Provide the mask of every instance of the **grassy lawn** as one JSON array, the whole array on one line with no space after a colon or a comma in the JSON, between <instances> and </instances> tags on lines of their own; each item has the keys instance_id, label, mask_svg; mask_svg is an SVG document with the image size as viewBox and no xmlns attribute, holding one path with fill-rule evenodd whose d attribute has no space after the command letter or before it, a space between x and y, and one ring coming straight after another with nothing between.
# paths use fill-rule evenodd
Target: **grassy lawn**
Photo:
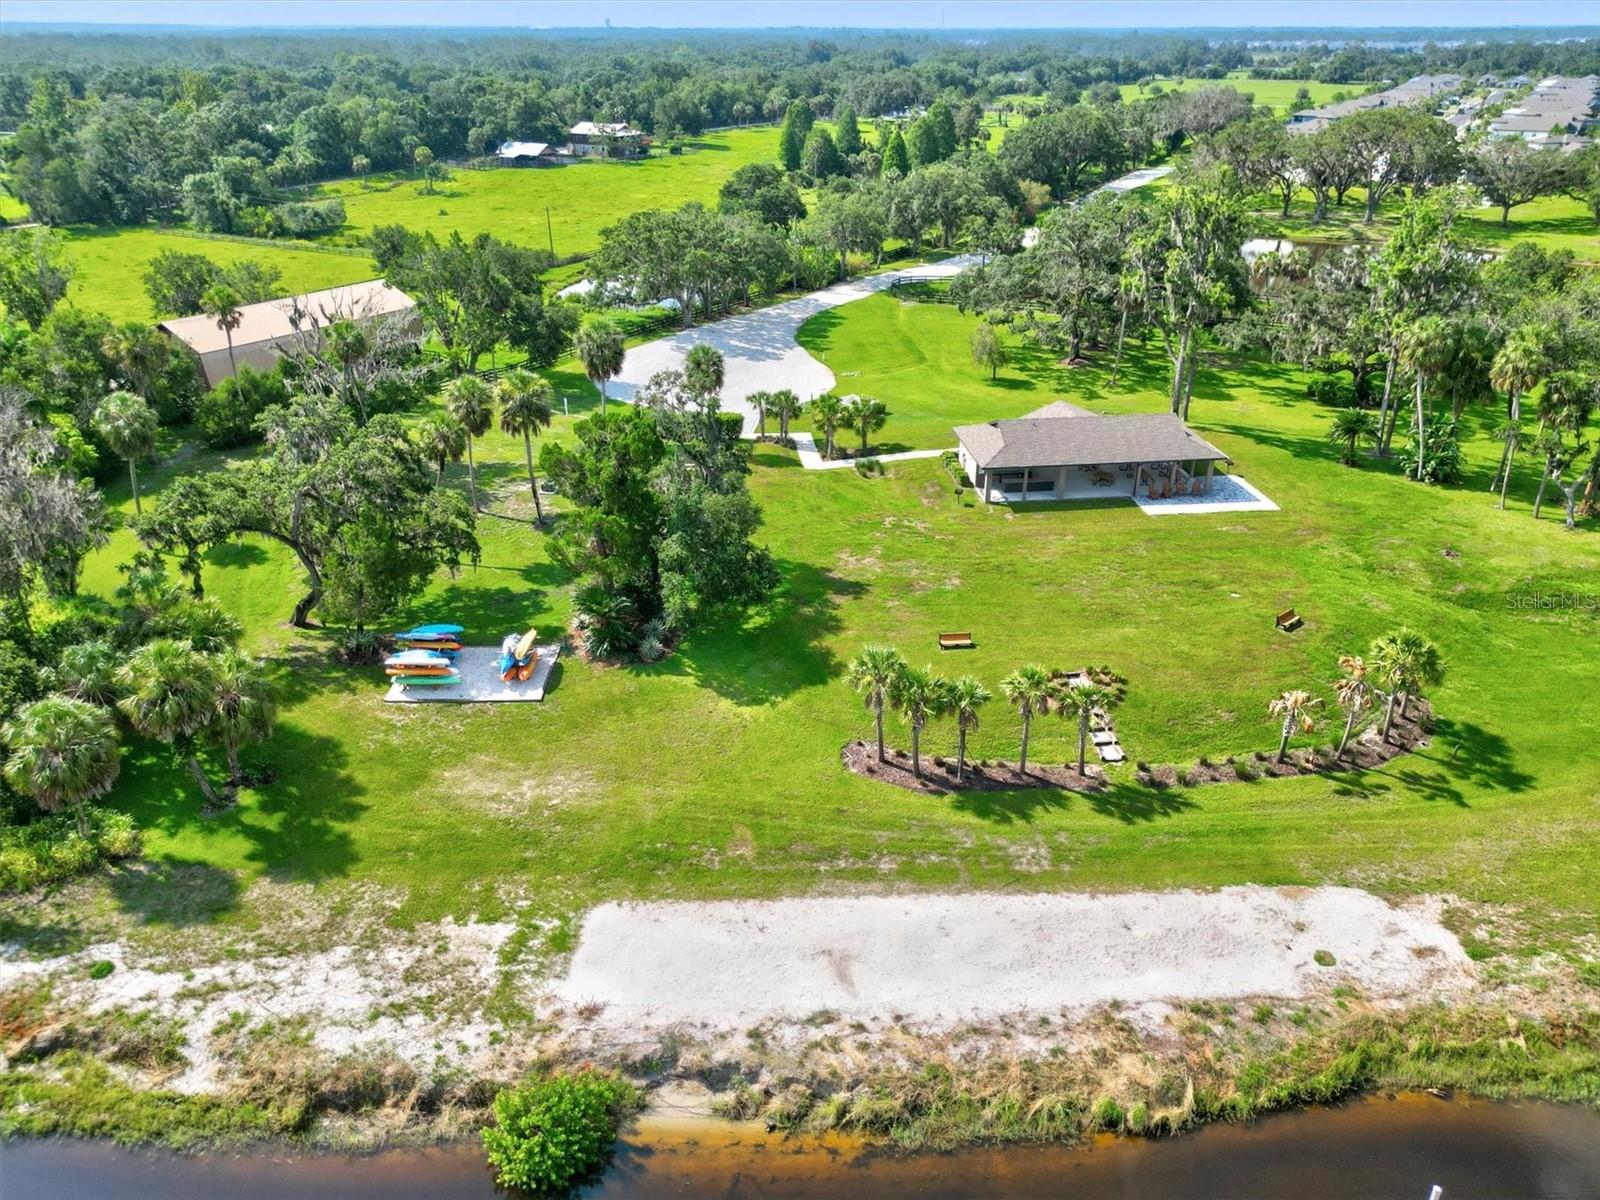
<instances>
[{"instance_id":1,"label":"grassy lawn","mask_svg":"<svg viewBox=\"0 0 1600 1200\"><path fill-rule=\"evenodd\" d=\"M225 266L245 259L269 263L281 270L283 294L293 294L373 278L377 269L366 256L273 247L171 234L147 227L75 226L68 230L67 252L75 269L68 300L83 309L103 312L118 320L151 320L155 317L145 290L143 276L151 259L164 250L201 254Z\"/></svg>"},{"instance_id":2,"label":"grassy lawn","mask_svg":"<svg viewBox=\"0 0 1600 1200\"><path fill-rule=\"evenodd\" d=\"M1533 480L1525 466L1504 514L1485 495L1493 447L1478 428L1461 488L1421 489L1386 466L1339 467L1322 435L1328 419L1291 370L1248 362L1201 372L1194 420L1283 511L1153 519L1127 504L1046 505L1018 512L961 505L937 460L895 465L884 478L800 471L791 453L759 448L752 483L785 582L767 609L702 630L656 666L595 667L568 656L543 705L385 707L380 671L334 666L325 637L283 627L300 581L280 549L250 542L213 553L206 587L247 624L250 646L273 657L286 695L278 734L246 758L273 763L278 775L227 815L202 820L193 786L166 748L134 745L114 800L146 827L149 856L169 863L186 885L117 895L157 929L203 918L268 929L272 903L241 893L255 879L316 884L330 903L356 902L362 886L388 887L404 897L396 920L475 913L519 919L535 945L564 949L575 912L604 897L750 897L851 889L1115 888L1340 882L1396 893L1432 890L1511 908L1534 930L1525 945L1569 947L1597 925L1594 762L1573 736L1600 723L1591 656L1600 610L1513 610L1507 592L1591 591L1600 555L1595 523L1575 534L1528 517ZM1107 794L1090 798L1042 791L937 800L874 784L840 769L839 746L870 726L840 672L863 642L894 642L916 662L932 660L938 630L973 628L979 648L935 663L994 685L1018 663L1109 664L1132 681L1117 724L1132 759L1180 762L1272 746L1265 701L1290 685L1327 690L1336 657L1403 621L1424 629L1440 643L1451 675L1434 697L1443 721L1433 747L1362 777L1298 779L1160 793L1137 786L1124 768ZM1114 410L1159 409L1165 380L1160 351L1136 354L1119 390L1106 389L1102 363L1064 373L1024 355L999 389L979 378L954 310L877 298L841 309L819 352L858 390L887 398L898 417L886 435L911 444L948 444L948 424L1022 410L1059 395ZM570 617L568 582L531 525L520 445L494 432L479 444L495 513L482 520L483 565L435 584L404 618L458 619L481 644L531 624L555 633ZM972 741L976 756L1015 756L1019 723L997 700ZM87 567L85 589L107 592L131 541L125 531ZM1035 755L1061 760L1071 733L1052 717L1035 726ZM1294 604L1308 625L1292 638L1273 631L1271 615ZM949 753L954 734L941 723L924 738L930 753ZM906 346L917 333L948 352L916 361ZM148 475L152 495L172 476L172 465ZM587 394L565 365L560 390ZM175 469L222 466L200 456Z\"/></svg>"},{"instance_id":3,"label":"grassy lawn","mask_svg":"<svg viewBox=\"0 0 1600 1200\"><path fill-rule=\"evenodd\" d=\"M1256 105L1269 105L1281 113L1287 114L1300 87L1307 87L1314 105L1328 104L1339 91L1354 96L1365 90L1365 84L1331 84L1308 80L1282 80L1253 77L1243 73L1234 73L1221 80L1191 79L1179 81L1168 77L1158 77L1155 81L1166 92L1225 86L1243 93L1252 93ZM1148 86L1142 93L1137 84L1122 84L1121 91L1124 102L1150 96Z\"/></svg>"},{"instance_id":4,"label":"grassy lawn","mask_svg":"<svg viewBox=\"0 0 1600 1200\"><path fill-rule=\"evenodd\" d=\"M1487 249L1503 249L1518 241L1531 241L1548 250L1569 249L1580 262L1600 263L1600 226L1585 203L1569 196L1545 197L1511 209L1508 225L1502 228L1500 208L1479 206L1464 211L1457 221L1465 239ZM1404 201L1392 196L1383 202L1372 226L1364 223L1365 190L1353 188L1342 207L1330 207L1327 218L1319 224L1310 220L1315 207L1310 192L1298 192L1287 221L1280 216L1278 204L1262 196L1255 221L1261 235L1311 241L1353 242L1386 240Z\"/></svg>"},{"instance_id":5,"label":"grassy lawn","mask_svg":"<svg viewBox=\"0 0 1600 1200\"><path fill-rule=\"evenodd\" d=\"M776 162L778 134L775 126L755 126L696 138L682 156L656 155L640 161L572 162L556 168L530 169L457 170L431 194L423 194L421 181L409 175L376 179L371 190L352 180L325 185L319 193L341 197L348 213L341 239L360 242L375 226L397 223L443 237L455 230L468 237L483 231L526 246L548 248L552 238L557 255L591 251L598 246L600 232L633 211L677 207L692 200L714 206L720 186L736 169L753 162Z\"/></svg>"}]
</instances>

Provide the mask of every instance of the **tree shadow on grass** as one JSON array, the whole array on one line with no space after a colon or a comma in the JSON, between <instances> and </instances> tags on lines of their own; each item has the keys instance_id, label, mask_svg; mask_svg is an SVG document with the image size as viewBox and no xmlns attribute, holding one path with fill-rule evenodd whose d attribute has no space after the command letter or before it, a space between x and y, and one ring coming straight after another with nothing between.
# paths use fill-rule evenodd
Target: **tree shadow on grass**
<instances>
[{"instance_id":1,"label":"tree shadow on grass","mask_svg":"<svg viewBox=\"0 0 1600 1200\"><path fill-rule=\"evenodd\" d=\"M832 336L847 319L838 307L825 310L807 319L795 334L795 342L820 360L832 346ZM840 380L835 389L839 394L846 394L853 390Z\"/></svg>"},{"instance_id":2,"label":"tree shadow on grass","mask_svg":"<svg viewBox=\"0 0 1600 1200\"><path fill-rule=\"evenodd\" d=\"M823 639L842 628L837 609L840 600L864 595L867 585L843 578L804 562L784 561L779 563L783 581L777 594L759 614L742 622L735 614L688 638L672 657L654 666L630 668L641 673L686 674L726 699L745 706L767 705L806 687L821 686L837 679L843 667Z\"/></svg>"},{"instance_id":3,"label":"tree shadow on grass","mask_svg":"<svg viewBox=\"0 0 1600 1200\"><path fill-rule=\"evenodd\" d=\"M1089 807L1099 815L1110 817L1126 824L1154 821L1199 808L1195 802L1179 792L1119 782L1102 791L1085 793L1085 799Z\"/></svg>"},{"instance_id":4,"label":"tree shadow on grass","mask_svg":"<svg viewBox=\"0 0 1600 1200\"><path fill-rule=\"evenodd\" d=\"M1046 788L1031 788L1006 791L973 791L954 794L950 807L955 811L975 816L983 820L1002 825L1033 823L1042 813L1066 811L1071 805L1073 793L1065 790Z\"/></svg>"},{"instance_id":5,"label":"tree shadow on grass","mask_svg":"<svg viewBox=\"0 0 1600 1200\"><path fill-rule=\"evenodd\" d=\"M254 806L235 808L211 818L220 829L234 829L251 843L246 859L260 865L269 877L281 881L312 882L346 875L358 859L349 830L368 806L360 798L367 790L346 769L349 754L338 740L310 733L292 724L282 724L262 749L278 771L275 779L261 788Z\"/></svg>"},{"instance_id":6,"label":"tree shadow on grass","mask_svg":"<svg viewBox=\"0 0 1600 1200\"><path fill-rule=\"evenodd\" d=\"M242 889L237 873L210 863L177 857L168 857L125 865L112 872L109 879L109 888L120 909L145 924L181 928L208 923L237 906Z\"/></svg>"},{"instance_id":7,"label":"tree shadow on grass","mask_svg":"<svg viewBox=\"0 0 1600 1200\"><path fill-rule=\"evenodd\" d=\"M1512 792L1524 791L1534 784L1533 776L1515 767L1509 745L1504 738L1473 723L1441 717L1436 719L1432 740L1433 752L1453 771L1477 786Z\"/></svg>"}]
</instances>

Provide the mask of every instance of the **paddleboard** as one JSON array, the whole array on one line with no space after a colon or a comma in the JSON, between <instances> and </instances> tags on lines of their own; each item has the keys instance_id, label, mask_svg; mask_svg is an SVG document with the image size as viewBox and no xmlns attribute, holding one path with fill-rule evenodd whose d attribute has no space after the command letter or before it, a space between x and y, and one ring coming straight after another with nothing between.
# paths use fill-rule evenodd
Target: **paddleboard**
<instances>
[{"instance_id":1,"label":"paddleboard","mask_svg":"<svg viewBox=\"0 0 1600 1200\"><path fill-rule=\"evenodd\" d=\"M526 663L535 652L536 629L530 629L520 640L517 644L515 652L515 657L518 663Z\"/></svg>"},{"instance_id":2,"label":"paddleboard","mask_svg":"<svg viewBox=\"0 0 1600 1200\"><path fill-rule=\"evenodd\" d=\"M453 686L461 683L461 677L458 673L452 672L446 675L434 676L410 676L402 677L400 681L404 687L423 686Z\"/></svg>"},{"instance_id":3,"label":"paddleboard","mask_svg":"<svg viewBox=\"0 0 1600 1200\"><path fill-rule=\"evenodd\" d=\"M456 624L448 624L436 623L416 626L407 631L393 635L399 638L408 638L424 636L451 635L461 635L464 631L464 627Z\"/></svg>"},{"instance_id":4,"label":"paddleboard","mask_svg":"<svg viewBox=\"0 0 1600 1200\"><path fill-rule=\"evenodd\" d=\"M384 660L384 665L389 666L422 665L445 666L451 661L443 654L424 649L408 649L391 655Z\"/></svg>"},{"instance_id":5,"label":"paddleboard","mask_svg":"<svg viewBox=\"0 0 1600 1200\"><path fill-rule=\"evenodd\" d=\"M430 677L456 674L455 668L451 666L432 667L428 666L405 666L407 667L386 668L386 674L392 678Z\"/></svg>"}]
</instances>

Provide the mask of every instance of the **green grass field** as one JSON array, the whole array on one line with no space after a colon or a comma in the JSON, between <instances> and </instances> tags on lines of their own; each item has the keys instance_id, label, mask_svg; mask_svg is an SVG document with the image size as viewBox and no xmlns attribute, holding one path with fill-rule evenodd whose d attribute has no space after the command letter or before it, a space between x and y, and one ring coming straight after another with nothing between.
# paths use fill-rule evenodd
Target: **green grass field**
<instances>
[{"instance_id":1,"label":"green grass field","mask_svg":"<svg viewBox=\"0 0 1600 1200\"><path fill-rule=\"evenodd\" d=\"M1499 207L1479 206L1462 212L1457 225L1466 240L1487 249L1503 249L1518 241L1530 241L1548 250L1569 249L1580 262L1600 263L1600 226L1586 203L1569 196L1546 197L1512 208L1507 226L1501 227ZM1310 192L1298 192L1287 220L1281 217L1277 201L1261 196L1254 220L1261 236L1344 243L1385 241L1404 202L1392 196L1383 201L1372 225L1364 223L1365 189L1352 189L1342 207L1330 207L1327 218L1319 224L1311 220L1315 205Z\"/></svg>"},{"instance_id":2,"label":"green grass field","mask_svg":"<svg viewBox=\"0 0 1600 1200\"><path fill-rule=\"evenodd\" d=\"M408 175L376 180L370 191L354 180L325 185L319 194L340 196L346 207L348 221L341 235L346 240L361 240L376 226L395 223L445 236L455 230L468 237L483 231L513 242L547 249L552 240L557 255L591 251L598 246L600 231L633 211L675 207L694 200L713 206L722 183L738 168L752 162L776 162L777 130L771 126L757 126L694 138L682 156L656 155L638 161L572 162L560 167L535 169L457 170L430 195L422 193L422 182Z\"/></svg>"},{"instance_id":3,"label":"green grass field","mask_svg":"<svg viewBox=\"0 0 1600 1200\"><path fill-rule=\"evenodd\" d=\"M800 470L790 452L758 448L751 483L784 584L764 610L711 624L656 666L598 667L567 657L543 705L385 707L380 672L334 665L328 637L282 626L300 584L287 554L252 541L212 553L206 587L247 625L249 644L275 661L285 696L278 734L246 758L273 764L278 776L226 815L202 820L194 787L166 748L134 744L114 800L145 826L148 855L181 873L187 887L131 891L118 900L157 926L211 918L270 929L272 902L241 893L255 879L316 884L330 904L377 884L404 896L396 921L452 914L514 915L548 949L567 946L573 914L601 898L765 896L854 889L1117 888L1340 882L1392 893L1437 891L1504 907L1527 928L1516 948L1574 946L1600 919L1593 756L1574 737L1600 724L1592 653L1600 609L1513 609L1508 594L1590 593L1600 559L1600 529L1529 519L1533 474L1524 466L1503 514L1485 493L1493 450L1477 415L1464 485L1422 489L1385 464L1342 468L1323 438L1329 414L1306 399L1296 371L1244 361L1209 365L1197 382L1193 419L1283 511L1153 519L1120 501L1012 510L963 505L938 460L895 464L883 478ZM1108 664L1131 680L1117 726L1132 759L1176 762L1272 747L1266 700L1292 685L1327 691L1338 655L1405 621L1439 642L1451 674L1434 698L1442 721L1432 747L1368 774L1155 792L1119 769L1108 792L1093 798L1045 791L925 798L848 775L839 764L840 745L871 727L842 670L864 642L888 642L946 672L972 672L992 688L1017 664ZM1166 367L1157 347L1134 353L1121 388L1106 388L1103 361L1062 374L1024 355L995 387L965 362L965 319L947 308L878 298L842 308L816 350L859 391L889 397L899 442L948 444L948 428L1065 396L1118 412L1161 407ZM495 512L482 521L483 565L437 583L402 619L459 620L481 644L531 624L555 634L570 618L568 582L532 525L519 445L494 432L479 444ZM978 757L1015 756L1019 723L997 700L972 741ZM106 593L132 543L125 530L87 565L85 589ZM1035 758L1065 758L1071 733L1052 717L1035 726ZM978 649L938 659L936 632L972 628ZM1273 630L1272 615L1293 604L1308 621L1292 638ZM929 753L950 753L953 731L938 723L924 740ZM917 338L948 351L918 360L909 347ZM565 366L560 391L586 389ZM172 467L147 477L154 495ZM200 456L182 470L222 465Z\"/></svg>"},{"instance_id":4,"label":"green grass field","mask_svg":"<svg viewBox=\"0 0 1600 1200\"><path fill-rule=\"evenodd\" d=\"M1307 80L1282 80L1254 77L1237 71L1222 80L1189 79L1180 81L1165 76L1153 80L1166 92L1221 86L1231 87L1240 92L1252 94L1256 105L1268 105L1281 113L1287 114L1300 87L1307 87L1314 105L1326 104L1339 92L1354 95L1364 91L1365 84L1330 84ZM1137 84L1122 84L1121 92L1125 102L1151 95L1148 87L1141 92Z\"/></svg>"},{"instance_id":5,"label":"green grass field","mask_svg":"<svg viewBox=\"0 0 1600 1200\"><path fill-rule=\"evenodd\" d=\"M153 228L123 228L80 226L68 229L67 253L75 269L68 300L82 309L103 312L117 320L155 319L142 278L151 259L163 250L201 254L225 266L245 259L268 263L280 269L283 294L293 294L373 278L377 270L369 257L193 237L159 231Z\"/></svg>"}]
</instances>

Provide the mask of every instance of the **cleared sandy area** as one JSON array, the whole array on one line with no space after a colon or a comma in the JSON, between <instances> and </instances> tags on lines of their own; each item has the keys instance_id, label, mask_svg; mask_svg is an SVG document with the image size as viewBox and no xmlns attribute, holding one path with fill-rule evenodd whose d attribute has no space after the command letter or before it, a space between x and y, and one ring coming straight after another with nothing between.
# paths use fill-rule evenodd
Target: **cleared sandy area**
<instances>
[{"instance_id":1,"label":"cleared sandy area","mask_svg":"<svg viewBox=\"0 0 1600 1200\"><path fill-rule=\"evenodd\" d=\"M1232 887L1212 892L1179 891L1094 895L921 895L738 902L604 904L587 915L568 974L556 987L563 1001L602 1010L593 1024L622 1029L680 1024L733 1029L764 1019L797 1019L826 1009L842 1018L897 1017L926 1024L978 1021L1020 1011L1073 1011L1115 1001L1127 1004L1255 996L1298 997L1350 982L1372 997L1405 996L1412 1000L1468 982L1471 964L1459 943L1426 905L1402 909L1357 889ZM1333 966L1317 964L1319 950L1334 955Z\"/></svg>"}]
</instances>

